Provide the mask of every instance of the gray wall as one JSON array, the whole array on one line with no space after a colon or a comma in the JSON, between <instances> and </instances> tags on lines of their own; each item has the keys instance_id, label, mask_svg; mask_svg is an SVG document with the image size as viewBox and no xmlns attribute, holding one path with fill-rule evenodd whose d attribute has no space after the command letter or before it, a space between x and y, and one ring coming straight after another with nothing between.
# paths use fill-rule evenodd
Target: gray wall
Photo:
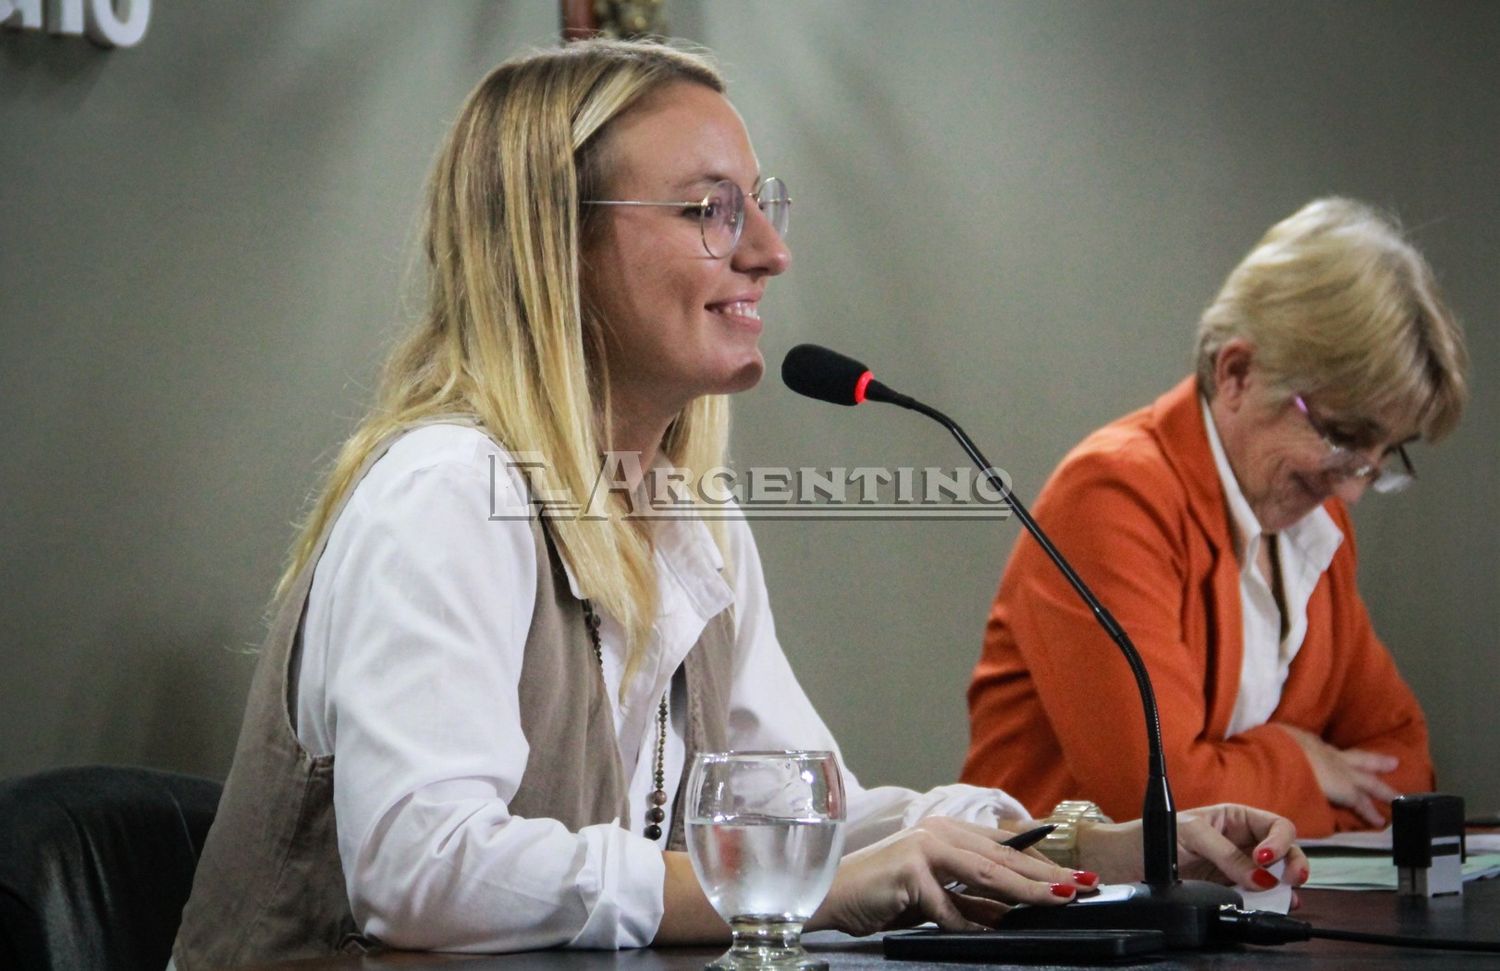
<instances>
[{"instance_id":1,"label":"gray wall","mask_svg":"<svg viewBox=\"0 0 1500 971\"><path fill-rule=\"evenodd\" d=\"M1448 444L1419 452L1420 489L1358 508L1362 580L1372 614L1430 713L1441 784L1478 808L1500 809L1500 727L1493 712L1500 530L1488 512L1497 466L1497 197L1500 6L1481 2L1259 3L672 2L675 31L718 50L767 171L789 178L796 198L795 267L766 301L767 359L810 339L858 352L894 382L955 414L1029 497L1066 449L1090 429L1148 400L1188 371L1192 324L1226 272L1267 225L1315 195L1337 191L1395 207L1415 231L1469 327L1476 393L1465 425ZM227 767L266 596L314 473L362 410L380 353L405 316L421 182L440 133L485 67L556 32L553 2L287 2L158 5L142 47L104 54L84 42L0 33L0 476L3 597L0 601L0 776L69 761L133 761L220 775ZM757 527L784 645L864 779L926 786L953 778L967 742L963 692L1014 523L801 523ZM735 452L740 465L956 465L961 457L941 430L894 410L835 411L792 397L771 380L739 401Z\"/></svg>"}]
</instances>

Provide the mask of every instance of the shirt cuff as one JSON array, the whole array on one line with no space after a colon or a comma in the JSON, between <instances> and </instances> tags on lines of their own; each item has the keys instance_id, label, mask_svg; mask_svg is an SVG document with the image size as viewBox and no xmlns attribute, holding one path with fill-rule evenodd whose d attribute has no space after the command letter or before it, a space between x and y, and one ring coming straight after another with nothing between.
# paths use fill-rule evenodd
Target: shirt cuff
<instances>
[{"instance_id":1,"label":"shirt cuff","mask_svg":"<svg viewBox=\"0 0 1500 971\"><path fill-rule=\"evenodd\" d=\"M1022 804L1002 790L961 784L954 784L936 788L920 796L908 805L902 819L903 828L910 827L923 818L930 816L943 816L979 824L992 826L1003 820L1031 821L1030 815Z\"/></svg>"},{"instance_id":2,"label":"shirt cuff","mask_svg":"<svg viewBox=\"0 0 1500 971\"><path fill-rule=\"evenodd\" d=\"M577 886L587 904L588 918L568 947L612 950L648 946L655 937L663 916L665 867L662 852L654 842L627 831L615 822L582 828L578 833L589 843L585 865L578 875Z\"/></svg>"}]
</instances>

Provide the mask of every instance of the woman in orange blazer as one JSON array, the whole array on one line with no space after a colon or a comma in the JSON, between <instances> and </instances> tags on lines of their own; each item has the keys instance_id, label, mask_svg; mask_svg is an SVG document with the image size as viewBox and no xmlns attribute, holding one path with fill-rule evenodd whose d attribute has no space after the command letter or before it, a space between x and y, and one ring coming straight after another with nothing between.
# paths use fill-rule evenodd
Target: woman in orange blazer
<instances>
[{"instance_id":1,"label":"woman in orange blazer","mask_svg":"<svg viewBox=\"0 0 1500 971\"><path fill-rule=\"evenodd\" d=\"M1147 663L1161 710L1163 736L1176 799L1184 807L1229 800L1261 806L1293 819L1302 837L1384 825L1395 794L1429 790L1434 782L1424 714L1374 631L1356 586L1355 545L1347 508L1367 490L1396 491L1413 480L1407 443L1440 438L1457 424L1466 398L1467 359L1461 331L1441 301L1429 266L1389 219L1363 205L1337 198L1317 200L1272 228L1230 276L1199 324L1197 372L1149 406L1096 431L1067 456L1039 495L1034 515L1127 631ZM1140 702L1124 660L1031 537L1021 536L1003 577L969 692L972 737L963 780L1023 793L1033 814L1044 815L1056 801L1087 796L1117 819L1139 816L1147 760Z\"/></svg>"}]
</instances>

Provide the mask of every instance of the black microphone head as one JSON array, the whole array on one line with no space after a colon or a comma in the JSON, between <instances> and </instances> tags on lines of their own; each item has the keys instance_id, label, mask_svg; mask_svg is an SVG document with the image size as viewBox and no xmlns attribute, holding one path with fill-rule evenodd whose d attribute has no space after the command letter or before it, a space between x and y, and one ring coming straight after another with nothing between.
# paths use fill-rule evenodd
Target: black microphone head
<instances>
[{"instance_id":1,"label":"black microphone head","mask_svg":"<svg viewBox=\"0 0 1500 971\"><path fill-rule=\"evenodd\" d=\"M792 348L784 358L781 370L783 382L795 392L818 400L851 407L865 400L865 391L871 380L871 372L865 365L851 358L819 345L804 343Z\"/></svg>"}]
</instances>

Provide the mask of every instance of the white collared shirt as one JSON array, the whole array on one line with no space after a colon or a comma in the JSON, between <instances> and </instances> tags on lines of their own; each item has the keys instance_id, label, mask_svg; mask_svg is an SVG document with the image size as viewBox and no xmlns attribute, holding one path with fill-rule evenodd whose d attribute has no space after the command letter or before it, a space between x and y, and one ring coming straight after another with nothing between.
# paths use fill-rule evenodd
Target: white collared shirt
<instances>
[{"instance_id":1,"label":"white collared shirt","mask_svg":"<svg viewBox=\"0 0 1500 971\"><path fill-rule=\"evenodd\" d=\"M334 794L339 848L354 916L364 931L396 947L503 952L554 946L617 948L650 944L663 915L663 840L649 842L641 832L653 775L658 703L710 618L734 603L735 649L729 731L730 747L742 749L833 749L838 746L803 692L778 644L754 540L742 518L728 522L728 571L706 527L697 520L661 522L655 556L660 592L659 614L642 663L621 698L624 645L618 623L600 611L605 678L629 789L632 828L603 823L572 833L556 820L514 818L507 809L532 754L521 728L516 691L535 596L537 564L530 525L523 518L528 507L524 482L501 450L477 428L430 424L403 435L356 487L315 570L304 626L297 699L298 739L312 754L336 753ZM1028 816L1021 805L1000 791L957 785L922 794L892 786L865 790L845 767L849 852L934 813L981 821ZM685 721L679 703L672 705L665 757L665 791L674 798L683 769Z\"/></svg>"},{"instance_id":2,"label":"white collared shirt","mask_svg":"<svg viewBox=\"0 0 1500 971\"><path fill-rule=\"evenodd\" d=\"M1239 688L1227 732L1229 737L1266 723L1278 705L1289 668L1304 641L1307 629L1307 605L1314 589L1344 539L1342 533L1322 505L1278 535L1264 534L1230 466L1207 402L1200 398L1202 413L1216 467L1227 503L1236 557L1239 563L1243 646ZM1261 542L1276 542L1284 607L1287 612L1286 637L1282 638L1282 617L1270 582L1257 565Z\"/></svg>"}]
</instances>

